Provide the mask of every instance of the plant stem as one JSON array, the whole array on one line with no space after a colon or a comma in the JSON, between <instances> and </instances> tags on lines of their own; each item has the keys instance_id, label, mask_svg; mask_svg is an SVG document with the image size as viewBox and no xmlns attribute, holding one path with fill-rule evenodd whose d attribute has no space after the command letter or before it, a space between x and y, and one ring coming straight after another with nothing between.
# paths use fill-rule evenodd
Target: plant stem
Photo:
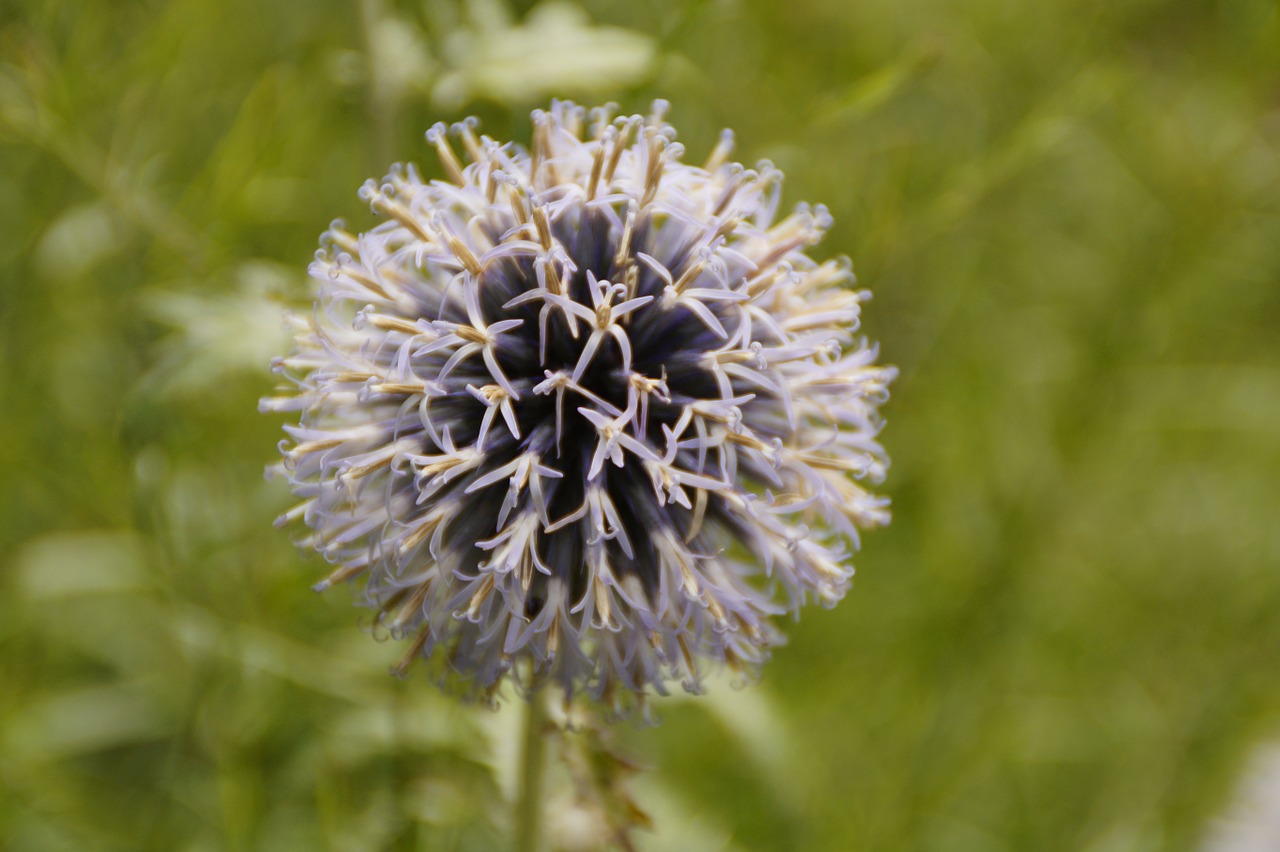
<instances>
[{"instance_id":1,"label":"plant stem","mask_svg":"<svg viewBox=\"0 0 1280 852\"><path fill-rule=\"evenodd\" d=\"M522 763L516 802L513 848L518 852L539 852L542 848L543 805L543 784L546 743L545 731L546 713L544 697L540 692L534 692L526 703L526 711Z\"/></svg>"}]
</instances>

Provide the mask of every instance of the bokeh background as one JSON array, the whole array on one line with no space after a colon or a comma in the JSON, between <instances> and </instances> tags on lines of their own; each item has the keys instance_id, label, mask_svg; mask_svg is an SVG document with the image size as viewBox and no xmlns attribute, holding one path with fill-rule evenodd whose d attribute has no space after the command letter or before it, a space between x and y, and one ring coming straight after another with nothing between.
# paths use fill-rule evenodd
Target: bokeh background
<instances>
[{"instance_id":1,"label":"bokeh background","mask_svg":"<svg viewBox=\"0 0 1280 852\"><path fill-rule=\"evenodd\" d=\"M311 594L323 563L301 557L270 521L288 502L282 484L263 480L282 422L256 413L270 357L285 350L280 310L309 301L304 268L328 220L372 221L354 190L396 159L436 167L420 134L433 122L477 114L495 138L528 138L528 112L555 95L637 111L663 96L694 160L730 125L746 162L769 157L788 174L787 199L826 202L837 222L820 251L850 254L873 299L864 326L902 372L887 410L894 525L866 537L854 591L836 611L809 610L755 688L659 703L660 726L619 728L617 746L649 769L627 782L657 827L636 837L651 850L1123 850L1280 848L1280 369L1280 11L1270 0L971 0L583 0L322 0L2 0L0 17L0 848L19 850L488 850L505 844L519 713L456 706L419 678L389 678L395 643L374 641L346 589ZM570 846L593 814L553 772L554 833Z\"/></svg>"}]
</instances>

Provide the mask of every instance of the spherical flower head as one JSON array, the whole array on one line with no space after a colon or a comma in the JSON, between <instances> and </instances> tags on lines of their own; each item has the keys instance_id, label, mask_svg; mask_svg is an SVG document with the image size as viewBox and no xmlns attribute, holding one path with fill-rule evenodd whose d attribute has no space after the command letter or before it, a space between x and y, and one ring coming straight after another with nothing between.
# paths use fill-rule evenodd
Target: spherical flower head
<instances>
[{"instance_id":1,"label":"spherical flower head","mask_svg":"<svg viewBox=\"0 0 1280 852\"><path fill-rule=\"evenodd\" d=\"M310 533L303 541L337 567L317 588L359 578L380 626L409 644L398 669L425 657L446 680L488 697L509 677L522 689L554 683L625 709L676 681L695 692L709 670L726 667L752 676L779 637L770 620L811 600L833 605L849 588L858 529L886 523L888 503L865 488L882 480L887 461L876 439L893 369L875 365L876 349L855 335L862 300L846 260L816 262L807 255L831 221L821 206L778 216L782 174L765 162L753 171L727 160L732 136L726 132L703 166L686 164L659 101L651 116L618 116L561 102L534 114L530 150L476 135L473 121L428 132L447 178L425 182L413 166L395 166L382 182L367 182L360 194L386 221L359 235L336 223L325 233L310 272L319 285L315 312L298 324L295 350L276 364L290 384L263 409L296 412L280 465L301 501L280 520L303 520Z\"/></svg>"}]
</instances>

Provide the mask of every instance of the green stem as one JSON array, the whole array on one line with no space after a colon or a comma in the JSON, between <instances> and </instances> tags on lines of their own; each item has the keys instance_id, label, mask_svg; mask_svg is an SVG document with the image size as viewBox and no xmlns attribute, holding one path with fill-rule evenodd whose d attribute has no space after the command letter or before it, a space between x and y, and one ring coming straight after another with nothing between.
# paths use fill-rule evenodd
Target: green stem
<instances>
[{"instance_id":1,"label":"green stem","mask_svg":"<svg viewBox=\"0 0 1280 852\"><path fill-rule=\"evenodd\" d=\"M534 692L526 703L526 711L521 772L516 802L513 847L517 852L539 852L542 848L543 804L543 783L546 746L546 713L544 697L541 692Z\"/></svg>"}]
</instances>

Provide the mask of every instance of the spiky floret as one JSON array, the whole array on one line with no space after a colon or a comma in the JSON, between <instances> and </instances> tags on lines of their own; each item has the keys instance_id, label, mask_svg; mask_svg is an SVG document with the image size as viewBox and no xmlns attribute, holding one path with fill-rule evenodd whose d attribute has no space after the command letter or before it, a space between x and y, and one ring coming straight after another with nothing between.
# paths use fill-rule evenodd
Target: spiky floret
<instances>
[{"instance_id":1,"label":"spiky floret","mask_svg":"<svg viewBox=\"0 0 1280 852\"><path fill-rule=\"evenodd\" d=\"M724 665L752 674L778 638L769 618L813 600L834 605L849 587L858 529L887 523L886 501L863 488L882 479L887 461L875 438L893 369L875 365L876 349L855 336L862 300L846 260L815 262L806 253L830 224L826 209L803 207L777 221L782 174L766 163L751 171L727 160L733 139L727 131L704 166L685 165L660 101L647 119L557 103L534 114L530 151L477 135L471 120L452 127L468 162L456 155L443 124L428 131L448 179L424 182L413 166L395 166L383 182L367 182L360 194L387 221L358 236L337 222L324 234L310 273L320 283L316 311L298 324L295 351L276 366L292 383L262 409L298 413L280 464L302 502L281 517L310 527L305 543L338 567L318 588L364 576L364 599L394 636L410 640L399 670L418 657L441 659L475 692L490 695L509 674L521 687L552 681L622 707L677 680L696 691L707 668Z\"/></svg>"}]
</instances>

